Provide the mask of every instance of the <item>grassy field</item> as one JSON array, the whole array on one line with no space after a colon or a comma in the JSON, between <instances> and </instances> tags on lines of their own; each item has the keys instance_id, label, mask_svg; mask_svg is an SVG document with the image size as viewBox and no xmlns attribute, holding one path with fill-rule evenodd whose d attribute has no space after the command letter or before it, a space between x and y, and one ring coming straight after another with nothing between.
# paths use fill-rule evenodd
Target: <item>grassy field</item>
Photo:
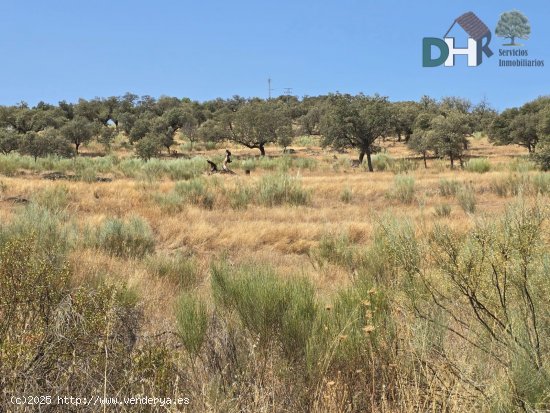
<instances>
[{"instance_id":1,"label":"grassy field","mask_svg":"<svg viewBox=\"0 0 550 413\"><path fill-rule=\"evenodd\" d=\"M189 411L234 412L318 412L533 411L550 407L550 317L544 305L550 292L547 206L550 195L550 174L536 171L522 147L494 147L483 138L472 140L465 169L450 170L447 160L428 159L428 169L400 143L388 138L374 161L375 173L350 166L355 153L339 153L321 149L313 139L302 139L294 154L283 155L278 147L268 148L266 160L257 158L255 152L232 147L234 174L207 174L206 158L220 160L224 149L197 148L190 156L140 162L121 151L103 159L85 155L76 160L34 160L16 156L0 156L0 237L4 254L39 254L28 245L48 246L34 269L54 255L65 263L63 287L52 287L62 275L38 281L46 290L65 291L60 299L51 299L51 315L40 318L23 298L16 308L41 324L32 334L21 320L20 327L3 337L4 372L20 372L3 383L3 394L11 395L16 387L58 393L80 390L95 394L151 394L190 397ZM95 311L100 319L72 342L94 341L87 363L61 344L50 349L62 365L31 363L37 351L47 352L53 322L71 324L58 314L68 295L77 314ZM80 313L76 310L79 292L90 287L98 291ZM21 281L22 297L35 300L40 291ZM71 179L47 180L46 173L61 172ZM502 302L501 288L508 288L508 302ZM76 378L74 371L86 372L88 378ZM121 330L131 325L130 340ZM23 338L30 344L16 347ZM36 367L35 377L25 375Z\"/></svg>"}]
</instances>

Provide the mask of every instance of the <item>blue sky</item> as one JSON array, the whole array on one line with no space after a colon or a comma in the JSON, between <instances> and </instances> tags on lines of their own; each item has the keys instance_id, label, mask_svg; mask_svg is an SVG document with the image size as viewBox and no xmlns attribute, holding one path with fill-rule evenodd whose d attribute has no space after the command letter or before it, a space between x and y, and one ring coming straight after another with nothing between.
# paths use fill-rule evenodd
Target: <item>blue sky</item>
<instances>
[{"instance_id":1,"label":"blue sky","mask_svg":"<svg viewBox=\"0 0 550 413\"><path fill-rule=\"evenodd\" d=\"M482 1L388 0L383 1L361 0L319 1L283 0L269 2L248 0L221 1L115 0L80 1L56 0L3 0L0 4L0 104L13 104L23 100L33 105L42 100L53 103L63 100L121 95L128 91L141 95L166 95L203 100L234 95L267 97L267 78L271 77L275 95L282 93L284 87L292 87L295 96L315 95L338 91L352 93L379 93L393 100L418 100L424 93L435 97L458 95L476 102L485 97L497 109L521 104L538 96L550 93L550 2L546 0L529 1L489 0ZM545 68L499 68L497 53L503 39L494 37L490 45L496 55L478 67L469 69L460 57L455 67L422 68L421 48L423 37L442 37L454 19L466 11L474 11L493 32L501 12L519 9L529 18L532 28L531 39L523 42L531 57L545 60Z\"/></svg>"}]
</instances>

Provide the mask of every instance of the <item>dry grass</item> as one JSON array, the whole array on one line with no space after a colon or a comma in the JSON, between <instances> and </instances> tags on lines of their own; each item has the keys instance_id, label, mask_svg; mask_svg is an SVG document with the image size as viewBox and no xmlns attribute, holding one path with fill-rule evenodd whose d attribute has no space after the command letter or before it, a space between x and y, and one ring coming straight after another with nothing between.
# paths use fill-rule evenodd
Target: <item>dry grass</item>
<instances>
[{"instance_id":1,"label":"dry grass","mask_svg":"<svg viewBox=\"0 0 550 413\"><path fill-rule=\"evenodd\" d=\"M167 213L153 200L152 193L169 193L175 186L175 182L163 181L149 183L128 179L117 179L110 183L54 182L41 179L35 175L1 178L6 187L2 198L17 196L30 199L42 190L62 185L70 191L70 201L67 209L82 226L96 227L107 217L125 217L137 215L146 219L154 230L158 251L192 251L206 263L214 256L225 253L237 260L258 257L273 264L284 273L290 268L297 268L315 278L315 271L307 257L307 252L314 247L325 233L352 233L357 243L368 243L372 238L373 224L385 213L408 217L429 226L432 222L434 209L442 203L449 204L453 212L451 218L443 218L456 228L467 228L472 218L463 213L457 200L453 198L445 199L438 194L438 182L444 178L472 184L478 194L477 214L499 214L508 200L489 191L491 180L508 173L503 170L512 157L526 154L520 147L495 147L483 139L473 141L467 155L488 157L494 166L492 171L481 175L460 170L440 169L440 161L430 160L427 169L420 167L414 172L416 200L411 204L403 204L387 195L394 185L394 172L367 173L352 167L344 167L335 172L331 166L333 156L320 148L298 148L297 157L315 157L320 163L316 170L291 170L291 175L299 174L302 184L312 195L311 206L284 206L266 207L252 204L245 210L234 210L221 201L211 210L188 204L180 212ZM233 190L238 186L253 186L265 175L271 173L257 168L250 177L240 171L235 175L216 176L227 190ZM389 139L382 144L393 158L411 156L410 151L401 143ZM7 221L19 205L0 200L0 216ZM123 264L116 272L122 277L139 278L143 282L150 283L146 276L128 272ZM230 148L236 157L246 157L257 153L240 148ZM341 201L341 190L348 187L354 198L348 203ZM280 156L278 148L269 148L268 156ZM352 159L356 155L351 152L338 157ZM201 153L210 156L217 154L217 150Z\"/></svg>"},{"instance_id":2,"label":"dry grass","mask_svg":"<svg viewBox=\"0 0 550 413\"><path fill-rule=\"evenodd\" d=\"M157 254L170 254L177 251L196 256L200 272L197 294L209 297L209 265L222 255L234 263L254 261L269 263L280 274L303 274L311 280L319 297L324 300L349 284L354 275L352 270L333 265L318 268L308 256L325 234L344 234L358 247L369 245L373 241L376 224L387 215L407 218L427 230L437 222L444 222L453 228L463 231L471 227L475 218L483 215L498 216L511 198L499 196L491 190L491 182L511 174L507 165L514 159L527 153L520 147L495 147L483 139L473 141L467 156L488 158L492 166L490 173L478 174L448 167L437 160L428 160L428 170L421 166L410 173L415 179L415 201L406 205L387 195L394 185L395 174L389 171L370 173L350 167L347 159L355 158L355 154L335 154L319 148L297 148L296 157L315 158L318 162L317 168L300 170L291 169L288 173L299 178L304 189L311 194L311 204L302 206L279 206L267 207L252 203L245 209L230 208L219 187L229 192L244 186L255 187L264 175L273 173L257 167L249 177L239 170L236 175L205 176L206 180L218 180L218 185L211 188L215 193L214 206L211 210L197 205L187 204L176 210L166 211L156 200L154 194L170 194L177 183L167 180L146 182L129 179L117 179L108 183L50 182L32 174L1 178L4 188L0 201L0 220L9 222L20 205L5 199L16 196L31 200L40 192L61 185L65 186L70 194L66 210L81 230L98 227L105 218L139 216L146 220L154 232ZM141 260L114 257L90 248L84 248L71 252L70 260L78 281L88 280L107 276L117 278L138 292L144 316L144 336L151 335L173 329L175 324L174 307L179 292L169 280L152 277ZM473 186L477 196L475 217L464 212L455 197L442 197L437 187L442 178ZM322 406L314 406L316 411L345 412L343 391L336 376L322 391L326 400ZM387 139L382 145L390 156L397 159L413 156L404 144ZM409 392L403 400L406 411L424 411L441 408L441 405L419 407ZM256 151L230 148L236 159L256 155ZM452 212L447 216L436 216L435 211L442 204L449 205ZM347 203L342 200L342 191L346 187L353 195ZM268 148L268 156L280 156L280 149ZM200 152L206 156L216 156L220 150ZM387 411L383 402L379 411ZM457 406L448 405L449 412ZM270 397L260 393L259 398Z\"/></svg>"}]
</instances>

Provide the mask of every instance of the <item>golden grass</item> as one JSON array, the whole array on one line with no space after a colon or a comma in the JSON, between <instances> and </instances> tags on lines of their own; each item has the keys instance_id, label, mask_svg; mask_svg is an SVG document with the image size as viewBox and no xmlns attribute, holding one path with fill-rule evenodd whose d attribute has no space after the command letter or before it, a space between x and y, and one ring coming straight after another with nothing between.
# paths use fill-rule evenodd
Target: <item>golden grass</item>
<instances>
[{"instance_id":1,"label":"golden grass","mask_svg":"<svg viewBox=\"0 0 550 413\"><path fill-rule=\"evenodd\" d=\"M442 198L438 192L438 182L444 178L472 184L477 192L477 215L501 213L507 200L488 191L491 179L510 173L505 170L506 163L516 156L525 155L526 151L518 147L494 147L484 139L473 140L468 155L488 157L493 167L491 173L479 174L459 170L441 169L441 161L429 160L428 169L421 167L411 173L415 180L415 203L405 205L387 196L394 183L394 172L369 173L345 166L336 171L331 165L334 153L318 148L298 148L296 156L317 158L320 166L314 170L290 170L290 174L299 174L303 187L312 193L312 205L299 207L283 206L269 208L251 204L244 210L233 210L220 199L212 211L195 206L185 206L181 212L170 213L163 211L150 194L155 192L169 193L176 183L169 181L148 183L129 179L118 179L108 183L91 183L67 181L50 182L34 175L1 178L6 186L2 199L13 195L31 199L38 191L60 185L66 186L71 194L67 209L79 225L95 228L107 217L123 217L138 215L146 219L154 230L158 252L191 251L200 258L206 278L208 265L212 258L224 253L236 261L255 259L273 264L282 274L301 273L313 278L320 292L330 292L337 286L348 282L349 276L344 270L335 268L316 270L308 258L308 253L326 233L338 234L346 233L354 243L362 244L370 241L376 224L384 214L404 216L428 226L439 220L444 220L457 228L468 228L473 218L463 212L455 198ZM73 256L74 268L83 277L93 277L100 273L116 274L124 281L135 286L146 300L145 307L151 326L166 320L174 297L174 291L165 281L153 280L139 263L112 258L93 251L83 251ZM262 176L273 172L255 169L250 177L238 169L236 176L220 175L216 177L229 190L238 186L255 184ZM393 158L408 157L412 155L405 145L388 139L381 144ZM0 219L8 221L20 205L0 200ZM450 217L436 218L434 214L435 207L443 203L449 204L452 210ZM257 151L231 148L235 157L255 155ZM341 192L345 187L352 191L352 199L348 204L341 201ZM270 147L267 155L274 156L280 155L280 148ZM355 152L337 154L337 158L355 158ZM202 152L205 156L218 154L219 150Z\"/></svg>"}]
</instances>

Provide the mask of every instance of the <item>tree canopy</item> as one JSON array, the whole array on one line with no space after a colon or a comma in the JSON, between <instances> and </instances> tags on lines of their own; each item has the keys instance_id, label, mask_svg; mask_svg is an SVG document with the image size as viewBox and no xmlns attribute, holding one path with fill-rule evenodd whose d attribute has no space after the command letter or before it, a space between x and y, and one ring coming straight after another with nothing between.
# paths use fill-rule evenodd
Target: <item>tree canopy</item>
<instances>
[{"instance_id":1,"label":"tree canopy","mask_svg":"<svg viewBox=\"0 0 550 413\"><path fill-rule=\"evenodd\" d=\"M218 115L214 117L213 121L205 123L203 133L213 139L227 139L251 149L259 149L261 155L265 157L265 145L269 143L281 143L284 147L288 142L288 138L292 136L292 121L285 103L271 100L265 101L257 99L245 102L231 102L234 104L219 111Z\"/></svg>"},{"instance_id":2,"label":"tree canopy","mask_svg":"<svg viewBox=\"0 0 550 413\"><path fill-rule=\"evenodd\" d=\"M439 156L449 157L452 168L456 159L460 160L461 167L463 163L463 155L464 151L467 146L467 137L473 132L469 124L467 115L457 110L455 110L445 115L438 115L431 120L430 127L428 134L428 138Z\"/></svg>"},{"instance_id":3,"label":"tree canopy","mask_svg":"<svg viewBox=\"0 0 550 413\"><path fill-rule=\"evenodd\" d=\"M301 135L319 135L324 146L338 151L355 150L361 163L366 155L369 170L373 170L371 156L380 149L378 142L392 136L405 140L410 149L419 154L425 161L432 156L461 161L467 151L470 134L487 134L491 143L498 145L517 144L542 157L542 149L547 147L550 134L550 97L544 96L526 103L520 107L507 109L498 114L485 99L476 104L460 97L450 96L437 100L425 95L418 101L390 102L386 97L371 95L332 94L299 98L292 96L282 96L273 99L247 98L236 96L226 99L219 98L203 102L193 101L187 98L139 96L129 93L122 96L90 99L80 99L75 103L62 101L55 105L40 101L34 108L23 102L10 106L0 106L0 154L23 153L36 157L52 155L71 156L92 141L101 144L107 153L114 144L133 144L136 155L146 159L159 155L162 147L170 155L174 146L183 140L190 143L190 151L199 139L206 143L230 141L251 149L258 149L261 155L265 155L267 145L278 145L284 148L292 144L292 138ZM67 145L72 145L75 150L67 151ZM146 136L147 141L137 146Z\"/></svg>"},{"instance_id":4,"label":"tree canopy","mask_svg":"<svg viewBox=\"0 0 550 413\"><path fill-rule=\"evenodd\" d=\"M378 95L372 96L359 95L355 96L349 95L336 94L329 97L323 118L321 120L320 129L323 136L323 144L338 149L352 148L359 151L359 162L362 163L365 155L367 156L368 167L369 171L373 171L371 155L380 149L375 145L377 140L389 134L391 130L391 108L387 98Z\"/></svg>"},{"instance_id":5,"label":"tree canopy","mask_svg":"<svg viewBox=\"0 0 550 413\"><path fill-rule=\"evenodd\" d=\"M533 101L525 104L519 108L511 108L504 111L499 115L495 117L488 129L489 135L489 140L495 144L500 145L516 144L527 148L530 153L534 152L539 141L544 132L540 126L545 116L547 108L550 107L550 97L541 97Z\"/></svg>"},{"instance_id":6,"label":"tree canopy","mask_svg":"<svg viewBox=\"0 0 550 413\"><path fill-rule=\"evenodd\" d=\"M497 36L510 39L510 44L505 44L511 46L516 46L515 38L528 39L531 32L531 28L528 19L520 12L515 10L508 12L502 13L496 27L495 32Z\"/></svg>"}]
</instances>

